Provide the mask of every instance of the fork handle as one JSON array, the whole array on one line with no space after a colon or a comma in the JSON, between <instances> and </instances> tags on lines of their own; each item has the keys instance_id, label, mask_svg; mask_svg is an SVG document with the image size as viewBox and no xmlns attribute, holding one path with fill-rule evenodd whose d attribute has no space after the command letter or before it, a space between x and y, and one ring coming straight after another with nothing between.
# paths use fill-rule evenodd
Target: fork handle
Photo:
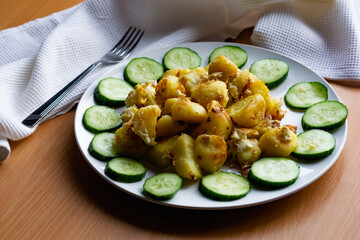
<instances>
[{"instance_id":1,"label":"fork handle","mask_svg":"<svg viewBox=\"0 0 360 240\"><path fill-rule=\"evenodd\" d=\"M69 83L62 89L47 101L22 121L23 124L29 127L33 127L34 126L44 117L65 97L80 83L83 79L97 67L102 63L100 62L96 62L91 65L73 80Z\"/></svg>"}]
</instances>

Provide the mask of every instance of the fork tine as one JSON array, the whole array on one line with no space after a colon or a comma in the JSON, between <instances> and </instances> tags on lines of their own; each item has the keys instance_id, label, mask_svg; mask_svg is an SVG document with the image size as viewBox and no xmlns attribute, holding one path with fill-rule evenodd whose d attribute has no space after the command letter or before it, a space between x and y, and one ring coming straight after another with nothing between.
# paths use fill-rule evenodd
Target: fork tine
<instances>
[{"instance_id":1,"label":"fork tine","mask_svg":"<svg viewBox=\"0 0 360 240\"><path fill-rule=\"evenodd\" d=\"M144 33L144 31L140 31L140 35L135 36L138 38L136 40L131 43L133 44L128 47L130 47L127 52L127 54L131 52L132 52L132 51L137 45L141 39Z\"/></svg>"},{"instance_id":2,"label":"fork tine","mask_svg":"<svg viewBox=\"0 0 360 240\"><path fill-rule=\"evenodd\" d=\"M113 53L114 53L119 56L121 56L127 53L129 48L133 45L133 43L138 41L139 33L143 32L141 31L143 30L136 29L136 33L134 32L132 32L132 35L128 38L126 42L117 48Z\"/></svg>"},{"instance_id":3,"label":"fork tine","mask_svg":"<svg viewBox=\"0 0 360 240\"><path fill-rule=\"evenodd\" d=\"M112 52L114 52L125 44L132 35L136 29L131 26L126 32L122 38L120 40L113 48L111 51Z\"/></svg>"}]
</instances>

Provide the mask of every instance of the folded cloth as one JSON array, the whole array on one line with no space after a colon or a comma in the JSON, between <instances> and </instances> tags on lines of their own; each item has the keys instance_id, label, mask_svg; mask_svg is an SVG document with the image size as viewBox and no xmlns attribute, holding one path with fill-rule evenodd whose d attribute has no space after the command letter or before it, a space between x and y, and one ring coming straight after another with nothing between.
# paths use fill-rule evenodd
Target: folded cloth
<instances>
[{"instance_id":1,"label":"folded cloth","mask_svg":"<svg viewBox=\"0 0 360 240\"><path fill-rule=\"evenodd\" d=\"M339 1L300 1L283 4L275 4L265 10L255 27L251 39L253 44L266 48L290 57L302 63L328 80L345 82L355 86L360 86L360 0L341 0Z\"/></svg>"},{"instance_id":2,"label":"folded cloth","mask_svg":"<svg viewBox=\"0 0 360 240\"><path fill-rule=\"evenodd\" d=\"M146 33L134 53L145 52L149 50L184 42L204 40L217 40L222 41L229 37L235 38L245 27L254 26L261 12L265 13L256 26L253 41L257 44L280 52L285 50L275 46L286 46L291 49L284 53L294 58L322 73L327 73L326 68L321 68L323 62L336 51L343 51L344 56L350 51L360 51L360 49L346 48L343 44L345 40L354 41L359 39L346 39L348 30L354 32L357 19L353 19L358 12L350 16L341 16L355 10L345 1L332 2L321 14L307 18L305 12L309 7L305 7L298 13L291 1L273 0L261 0L257 1L247 0L226 0L174 1L110 0L106 1L96 0L87 0L77 6L25 24L21 26L0 31L0 103L0 141L0 161L6 159L11 152L7 140L20 140L32 134L36 128L29 128L21 124L22 120L79 74L89 65L102 57L121 37L130 25L143 29ZM75 105L90 84L111 67L109 66L97 70L88 77L68 96L42 120L42 122L68 111ZM308 27L310 33L300 34L305 40L293 46L290 39L297 39L299 32L292 29L298 26ZM350 69L357 67L357 61L340 71L345 66L340 64L338 70L332 78L348 76L342 74ZM304 1L309 6L323 8L322 3ZM318 55L310 57L307 48L316 50L321 45L321 51L310 51ZM336 45L339 49L327 48L328 38L332 41L332 48ZM276 37L277 45L272 45L270 37ZM341 27L337 25L340 18L345 18ZM266 17L274 21L270 27L267 22ZM311 41L312 36L317 36L317 41ZM354 74L354 79L360 79L359 75ZM341 58L344 63L348 63L347 59ZM290 53L297 52L296 58ZM333 40L332 36L341 37ZM306 61L311 58L311 65ZM310 41L304 41L310 37ZM326 25L326 29L321 28Z\"/></svg>"}]
</instances>

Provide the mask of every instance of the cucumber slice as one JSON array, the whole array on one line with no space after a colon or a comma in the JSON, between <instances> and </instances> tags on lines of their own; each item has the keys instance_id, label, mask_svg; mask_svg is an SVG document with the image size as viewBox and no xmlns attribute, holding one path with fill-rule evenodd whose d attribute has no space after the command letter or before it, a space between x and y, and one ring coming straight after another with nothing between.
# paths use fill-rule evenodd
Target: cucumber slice
<instances>
[{"instance_id":1,"label":"cucumber slice","mask_svg":"<svg viewBox=\"0 0 360 240\"><path fill-rule=\"evenodd\" d=\"M164 55L163 62L164 67L168 70L171 69L193 69L197 67L200 67L202 59L201 58L197 53L189 48L183 47L176 47L171 49Z\"/></svg>"},{"instance_id":2,"label":"cucumber slice","mask_svg":"<svg viewBox=\"0 0 360 240\"><path fill-rule=\"evenodd\" d=\"M302 125L304 130L315 129L320 129L328 131L335 129L339 127L344 124L348 114L348 111L345 105L337 101L323 101L313 105L306 110L302 118Z\"/></svg>"},{"instance_id":3,"label":"cucumber slice","mask_svg":"<svg viewBox=\"0 0 360 240\"><path fill-rule=\"evenodd\" d=\"M146 173L146 169L143 164L133 159L124 157L116 157L109 161L106 166L104 171L107 176L115 181L126 182L128 183L141 181L144 177Z\"/></svg>"},{"instance_id":4,"label":"cucumber slice","mask_svg":"<svg viewBox=\"0 0 360 240\"><path fill-rule=\"evenodd\" d=\"M266 84L268 88L272 88L277 86L283 82L286 78L288 74L289 70L289 65L285 62L281 60L267 58L269 59L262 59L257 61L252 64L249 71L261 80Z\"/></svg>"},{"instance_id":5,"label":"cucumber slice","mask_svg":"<svg viewBox=\"0 0 360 240\"><path fill-rule=\"evenodd\" d=\"M315 129L298 134L299 145L291 155L297 158L306 160L319 159L324 158L330 155L334 151L336 144L336 140L332 134L323 130Z\"/></svg>"},{"instance_id":6,"label":"cucumber slice","mask_svg":"<svg viewBox=\"0 0 360 240\"><path fill-rule=\"evenodd\" d=\"M95 135L89 145L88 150L90 154L91 155L97 159L103 161L108 161L117 156L115 149L113 147L113 143L115 134L114 133L104 132L105 133L100 133Z\"/></svg>"},{"instance_id":7,"label":"cucumber slice","mask_svg":"<svg viewBox=\"0 0 360 240\"><path fill-rule=\"evenodd\" d=\"M201 180L199 186L199 191L207 197L215 200L222 201L227 201L239 199L245 196L249 192L251 187L249 181L245 178L235 173L219 171L220 172L215 172L205 176Z\"/></svg>"},{"instance_id":8,"label":"cucumber slice","mask_svg":"<svg viewBox=\"0 0 360 240\"><path fill-rule=\"evenodd\" d=\"M120 115L116 110L106 106L96 105L93 106L88 108L85 112L83 116L83 123L85 128L89 131L93 133L97 133L116 130L121 124L122 122L120 118Z\"/></svg>"},{"instance_id":9,"label":"cucumber slice","mask_svg":"<svg viewBox=\"0 0 360 240\"><path fill-rule=\"evenodd\" d=\"M112 107L120 107L124 105L125 104L125 100L128 95L130 91L134 89L130 84L123 80L118 78L109 77L104 79L99 82L95 90L94 94L94 98L97 104L104 105Z\"/></svg>"},{"instance_id":10,"label":"cucumber slice","mask_svg":"<svg viewBox=\"0 0 360 240\"><path fill-rule=\"evenodd\" d=\"M300 172L300 168L296 162L290 159L281 157L269 157L267 158L263 158L253 163L250 169L248 177L249 181L253 184L261 187L270 188L279 188L288 186L292 184L296 181L298 177Z\"/></svg>"},{"instance_id":11,"label":"cucumber slice","mask_svg":"<svg viewBox=\"0 0 360 240\"><path fill-rule=\"evenodd\" d=\"M248 58L247 52L243 49L237 46L225 45L226 46L219 47L213 50L209 58L209 63L214 60L217 56L222 55L226 57L231 60L234 64L238 66L238 68L239 68L243 67L246 63Z\"/></svg>"},{"instance_id":12,"label":"cucumber slice","mask_svg":"<svg viewBox=\"0 0 360 240\"><path fill-rule=\"evenodd\" d=\"M164 71L162 64L152 59L145 57L141 57L139 58L135 58L130 61L125 68L124 73L124 79L130 83L134 86L137 84L140 84L146 82L150 80L158 80L163 75Z\"/></svg>"},{"instance_id":13,"label":"cucumber slice","mask_svg":"<svg viewBox=\"0 0 360 240\"><path fill-rule=\"evenodd\" d=\"M318 102L324 101L328 99L328 91L326 87L322 83L318 82L300 82L290 87L285 96L284 101L290 108L302 110L306 109Z\"/></svg>"},{"instance_id":14,"label":"cucumber slice","mask_svg":"<svg viewBox=\"0 0 360 240\"><path fill-rule=\"evenodd\" d=\"M145 180L145 182L143 186L144 194L154 199L161 200L168 200L174 197L174 195L178 192L182 185L182 178L178 175L174 173L161 173L153 176Z\"/></svg>"}]
</instances>

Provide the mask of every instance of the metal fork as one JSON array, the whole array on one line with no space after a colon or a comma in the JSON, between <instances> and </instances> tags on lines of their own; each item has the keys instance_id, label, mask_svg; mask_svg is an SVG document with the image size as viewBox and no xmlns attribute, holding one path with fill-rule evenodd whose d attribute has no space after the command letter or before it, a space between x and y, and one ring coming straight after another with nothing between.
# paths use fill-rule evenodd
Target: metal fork
<instances>
[{"instance_id":1,"label":"metal fork","mask_svg":"<svg viewBox=\"0 0 360 240\"><path fill-rule=\"evenodd\" d=\"M29 127L33 127L45 116L66 96L90 73L96 68L101 65L105 63L112 63L110 64L118 63L126 59L131 53L138 43L142 37L145 32L141 30L133 27L130 27L125 34L117 44L109 52L104 55L102 59L96 62L91 65L78 76L51 98L32 113L26 118L21 122L25 125Z\"/></svg>"}]
</instances>

